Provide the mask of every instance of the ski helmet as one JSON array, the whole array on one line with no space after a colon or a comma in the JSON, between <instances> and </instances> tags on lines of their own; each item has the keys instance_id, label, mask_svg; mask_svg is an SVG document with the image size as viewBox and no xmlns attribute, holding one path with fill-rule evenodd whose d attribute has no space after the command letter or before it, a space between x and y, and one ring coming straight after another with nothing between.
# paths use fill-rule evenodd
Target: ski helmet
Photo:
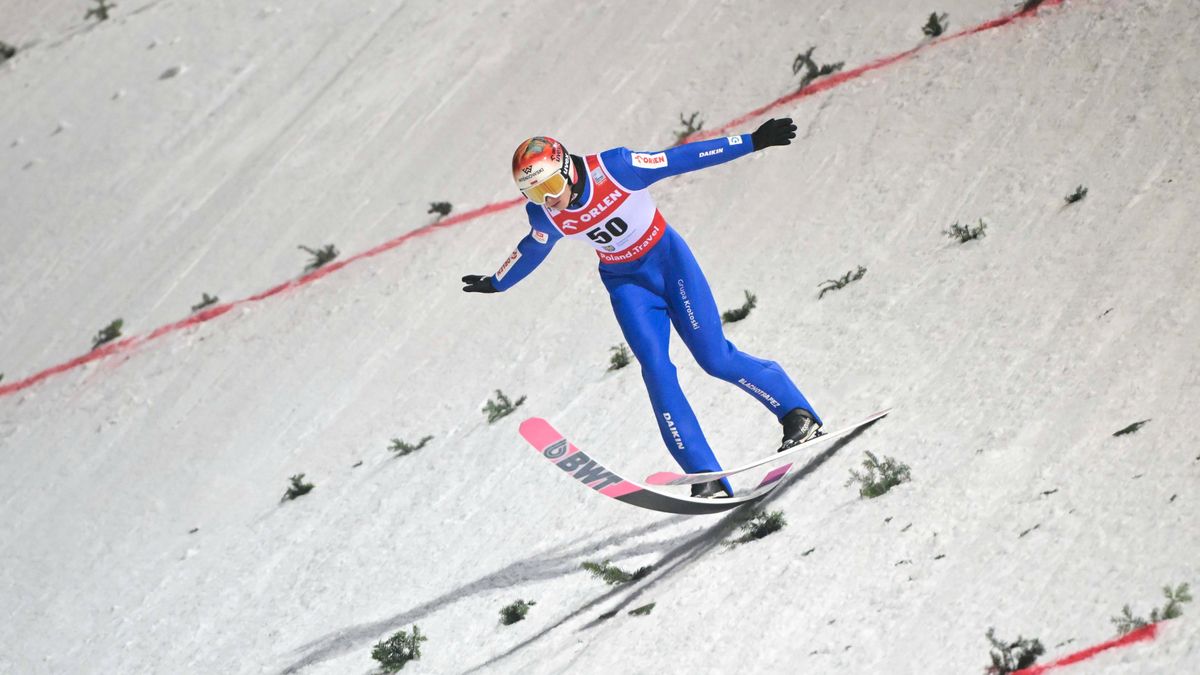
<instances>
[{"instance_id":1,"label":"ski helmet","mask_svg":"<svg viewBox=\"0 0 1200 675\"><path fill-rule=\"evenodd\" d=\"M547 199L558 197L573 184L574 167L569 154L561 143L549 137L537 136L520 143L513 156L512 163L513 178L521 192L531 201L537 204L544 204Z\"/></svg>"}]
</instances>

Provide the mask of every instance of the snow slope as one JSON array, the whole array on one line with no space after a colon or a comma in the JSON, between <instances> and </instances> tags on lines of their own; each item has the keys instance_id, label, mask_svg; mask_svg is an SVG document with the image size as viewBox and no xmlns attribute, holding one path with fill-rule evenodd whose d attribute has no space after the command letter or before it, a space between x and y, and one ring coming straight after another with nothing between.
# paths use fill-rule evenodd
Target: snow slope
<instances>
[{"instance_id":1,"label":"snow slope","mask_svg":"<svg viewBox=\"0 0 1200 675\"><path fill-rule=\"evenodd\" d=\"M622 340L588 251L564 242L531 278L502 296L461 294L458 276L493 272L526 229L516 207L431 232L321 278L0 396L0 673L368 673L374 643L415 622L430 639L404 672L979 672L989 661L985 632L1041 637L1050 659L1110 639L1123 604L1146 616L1166 583L1200 582L1200 449L1188 420L1200 402L1200 236L1197 231L1200 5L1182 0L1072 0L1001 28L946 43L781 109L800 125L798 143L655 186L660 208L696 252L723 309L754 291L759 307L726 333L743 351L780 361L831 425L891 404L897 411L851 443L838 446L761 505L787 515L785 529L751 545L724 547L746 514L673 518L604 500L545 467L515 432L524 415L547 416L577 443L633 477L669 467L636 368L607 373L608 349ZM846 61L846 69L917 46L930 6L916 2L563 4L552 19L536 3L127 1L104 24L86 25L76 1L1 0L0 40L27 48L0 68L0 387L83 355L97 330L119 316L132 336L184 318L205 292L240 301L302 274L309 248L334 243L346 257L432 223L429 202L452 201L456 214L516 197L506 171L511 150L524 136L549 132L575 152L668 146L683 112L713 128L793 91L792 57L814 44L817 62ZM723 462L749 461L778 439L777 423L746 396L704 374L674 341L682 383ZM1153 640L1099 655L1076 672L1200 673L1199 609L1189 606ZM914 480L870 501L844 483L869 450L910 464ZM603 559L657 570L638 584L608 588L578 566ZM955 30L1004 15L1012 4L956 0L941 5ZM489 426L480 410L496 389L529 397L517 413ZM501 627L497 611L518 598L537 601L524 622ZM942 230L984 219L987 237L960 246ZM861 266L866 277L817 301L818 284ZM303 472L317 487L299 500L280 503L289 476ZM435 436L419 453L394 459L388 442ZM1083 184L1088 198L1066 207L1062 197ZM1148 418L1140 432L1113 438L1113 431ZM649 617L625 613L655 601Z\"/></svg>"}]
</instances>

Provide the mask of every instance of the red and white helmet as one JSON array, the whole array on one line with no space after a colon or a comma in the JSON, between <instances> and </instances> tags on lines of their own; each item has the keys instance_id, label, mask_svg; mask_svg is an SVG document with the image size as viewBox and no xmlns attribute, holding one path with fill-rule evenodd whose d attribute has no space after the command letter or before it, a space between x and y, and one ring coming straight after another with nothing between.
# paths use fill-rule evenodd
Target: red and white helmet
<instances>
[{"instance_id":1,"label":"red and white helmet","mask_svg":"<svg viewBox=\"0 0 1200 675\"><path fill-rule=\"evenodd\" d=\"M528 139L520 144L513 155L512 164L513 178L521 192L531 201L537 204L544 204L547 199L558 197L574 183L574 168L570 156L562 144L552 138L540 136Z\"/></svg>"}]
</instances>

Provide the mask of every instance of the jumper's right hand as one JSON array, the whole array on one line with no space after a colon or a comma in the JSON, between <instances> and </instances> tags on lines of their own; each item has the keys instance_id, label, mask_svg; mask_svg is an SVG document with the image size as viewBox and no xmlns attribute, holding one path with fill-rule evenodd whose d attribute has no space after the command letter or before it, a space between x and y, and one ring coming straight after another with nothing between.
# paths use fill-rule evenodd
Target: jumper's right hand
<instances>
[{"instance_id":1,"label":"jumper's right hand","mask_svg":"<svg viewBox=\"0 0 1200 675\"><path fill-rule=\"evenodd\" d=\"M498 290L493 285L490 277L486 276L472 275L462 276L462 282L465 284L462 290L465 292L490 293L494 293Z\"/></svg>"}]
</instances>

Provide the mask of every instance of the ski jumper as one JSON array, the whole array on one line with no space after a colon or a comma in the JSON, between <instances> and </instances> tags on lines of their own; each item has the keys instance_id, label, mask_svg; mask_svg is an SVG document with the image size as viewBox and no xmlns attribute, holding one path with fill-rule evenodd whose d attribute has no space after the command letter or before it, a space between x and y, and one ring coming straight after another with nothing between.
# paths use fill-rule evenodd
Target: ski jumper
<instances>
[{"instance_id":1,"label":"ski jumper","mask_svg":"<svg viewBox=\"0 0 1200 675\"><path fill-rule=\"evenodd\" d=\"M532 229L491 279L496 290L506 291L534 270L560 238L578 239L594 247L600 260L599 273L624 336L640 365L663 442L684 471L691 473L722 470L682 390L667 349L672 324L704 372L740 387L779 418L795 408L813 409L779 364L744 354L724 337L720 315L704 275L682 237L669 227L646 188L661 179L729 161L753 151L750 133L682 145L658 152L633 152L621 147L583 158L585 187L580 197L563 211L527 202L526 209Z\"/></svg>"}]
</instances>

